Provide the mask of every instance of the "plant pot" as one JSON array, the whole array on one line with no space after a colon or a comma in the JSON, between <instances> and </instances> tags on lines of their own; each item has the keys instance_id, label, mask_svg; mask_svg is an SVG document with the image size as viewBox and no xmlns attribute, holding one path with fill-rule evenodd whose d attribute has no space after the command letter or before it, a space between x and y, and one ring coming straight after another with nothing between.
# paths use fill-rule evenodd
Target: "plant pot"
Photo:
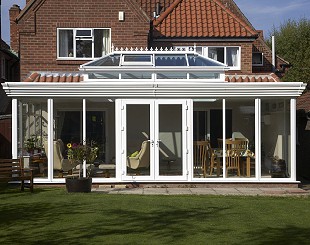
<instances>
[{"instance_id":1,"label":"plant pot","mask_svg":"<svg viewBox=\"0 0 310 245\"><path fill-rule=\"evenodd\" d=\"M83 178L84 177L80 178L66 178L66 188L68 192L82 192L87 193L91 192L92 182L92 178L87 178L89 177Z\"/></svg>"}]
</instances>

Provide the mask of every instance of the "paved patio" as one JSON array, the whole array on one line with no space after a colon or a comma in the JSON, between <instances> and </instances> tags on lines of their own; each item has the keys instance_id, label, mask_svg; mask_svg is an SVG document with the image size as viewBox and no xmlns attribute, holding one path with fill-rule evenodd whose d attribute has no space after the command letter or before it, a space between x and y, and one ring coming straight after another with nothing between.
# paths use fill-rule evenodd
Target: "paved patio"
<instances>
[{"instance_id":1,"label":"paved patio","mask_svg":"<svg viewBox=\"0 0 310 245\"><path fill-rule=\"evenodd\" d=\"M310 189L304 188L305 189L299 188L251 188L241 187L221 188L203 188L199 187L191 188L181 188L165 187L155 188L149 187L127 188L124 186L117 186L112 188L107 186L101 186L92 189L92 192L101 192L111 194L126 194L149 195L228 195L251 196L310 196Z\"/></svg>"}]
</instances>

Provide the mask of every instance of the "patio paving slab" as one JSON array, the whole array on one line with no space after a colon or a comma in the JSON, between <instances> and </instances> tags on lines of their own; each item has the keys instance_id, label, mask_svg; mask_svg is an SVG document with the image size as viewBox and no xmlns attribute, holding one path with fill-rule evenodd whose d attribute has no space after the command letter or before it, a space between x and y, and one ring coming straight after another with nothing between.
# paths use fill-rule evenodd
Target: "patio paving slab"
<instances>
[{"instance_id":1,"label":"patio paving slab","mask_svg":"<svg viewBox=\"0 0 310 245\"><path fill-rule=\"evenodd\" d=\"M172 187L168 188L166 187L160 188L156 187L152 187L124 188L114 188L100 187L98 188L93 188L92 192L106 193L111 194L125 194L148 195L219 195L252 196L310 196L310 191L299 188L261 188L237 187L226 188L222 187L212 188L202 188L204 187L190 188L186 187L182 188L176 188Z\"/></svg>"}]
</instances>

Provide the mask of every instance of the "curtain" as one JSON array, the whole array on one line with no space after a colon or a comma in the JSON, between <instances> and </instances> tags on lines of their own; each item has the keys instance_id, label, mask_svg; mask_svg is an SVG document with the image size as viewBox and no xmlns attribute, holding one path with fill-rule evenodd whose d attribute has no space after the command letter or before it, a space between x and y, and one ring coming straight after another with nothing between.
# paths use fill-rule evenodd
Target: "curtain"
<instances>
[{"instance_id":1,"label":"curtain","mask_svg":"<svg viewBox=\"0 0 310 245\"><path fill-rule=\"evenodd\" d=\"M59 57L69 57L69 39L68 30L59 30Z\"/></svg>"},{"instance_id":2,"label":"curtain","mask_svg":"<svg viewBox=\"0 0 310 245\"><path fill-rule=\"evenodd\" d=\"M238 66L239 62L238 57L239 59L239 48L237 47L227 47L227 51L226 49L227 54L226 59L227 57L227 65L230 66L234 66L234 67Z\"/></svg>"}]
</instances>

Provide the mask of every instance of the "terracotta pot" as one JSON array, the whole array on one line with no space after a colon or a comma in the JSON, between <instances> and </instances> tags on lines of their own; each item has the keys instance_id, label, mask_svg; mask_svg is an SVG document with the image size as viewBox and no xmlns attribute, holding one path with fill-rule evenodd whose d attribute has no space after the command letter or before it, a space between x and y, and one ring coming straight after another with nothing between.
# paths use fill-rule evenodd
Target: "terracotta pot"
<instances>
[{"instance_id":1,"label":"terracotta pot","mask_svg":"<svg viewBox=\"0 0 310 245\"><path fill-rule=\"evenodd\" d=\"M86 193L91 192L92 182L92 178L66 178L66 188L68 192L82 192Z\"/></svg>"}]
</instances>

